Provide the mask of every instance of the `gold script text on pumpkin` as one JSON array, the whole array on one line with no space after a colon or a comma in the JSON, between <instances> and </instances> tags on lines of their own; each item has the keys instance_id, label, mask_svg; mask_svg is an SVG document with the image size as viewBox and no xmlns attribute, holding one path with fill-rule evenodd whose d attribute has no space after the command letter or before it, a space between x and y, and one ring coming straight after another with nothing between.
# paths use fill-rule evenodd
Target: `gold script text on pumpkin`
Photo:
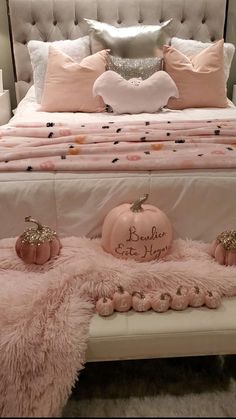
<instances>
[{"instance_id":1,"label":"gold script text on pumpkin","mask_svg":"<svg viewBox=\"0 0 236 419\"><path fill-rule=\"evenodd\" d=\"M156 239L164 237L166 234L166 232L162 232L158 233L157 228L156 226L153 226L151 231L151 235L143 236L138 234L135 226L131 226L129 229L129 238L125 240L128 242L131 241L137 242L136 241L142 240L140 241L152 240L156 240Z\"/></svg>"},{"instance_id":2,"label":"gold script text on pumpkin","mask_svg":"<svg viewBox=\"0 0 236 419\"><path fill-rule=\"evenodd\" d=\"M152 256L154 257L152 258L158 259L161 255L162 252L166 252L168 248L168 246L158 249L154 249L152 243L150 247L144 245L143 252L143 254L140 254L137 249L131 246L130 247L126 247L124 243L119 243L117 247L115 248L115 252L119 255L124 257L127 256L136 256L140 258L145 258L148 254Z\"/></svg>"}]
</instances>

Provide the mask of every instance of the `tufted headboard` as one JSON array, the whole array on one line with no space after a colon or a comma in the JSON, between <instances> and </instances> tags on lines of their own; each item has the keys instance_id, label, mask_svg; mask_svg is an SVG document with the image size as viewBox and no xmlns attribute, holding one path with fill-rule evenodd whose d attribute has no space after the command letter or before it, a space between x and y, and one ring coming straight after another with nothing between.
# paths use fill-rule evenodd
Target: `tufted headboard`
<instances>
[{"instance_id":1,"label":"tufted headboard","mask_svg":"<svg viewBox=\"0 0 236 419\"><path fill-rule=\"evenodd\" d=\"M226 0L8 0L8 7L16 83L16 90L18 102L26 93L32 82L32 70L27 45L28 41L33 39L45 41L52 41L66 39L74 39L88 34L88 28L83 18L90 18L109 23L118 27L142 24L156 24L173 17L170 35L188 39L194 39L204 41L213 41L223 37L226 11Z\"/></svg>"}]
</instances>

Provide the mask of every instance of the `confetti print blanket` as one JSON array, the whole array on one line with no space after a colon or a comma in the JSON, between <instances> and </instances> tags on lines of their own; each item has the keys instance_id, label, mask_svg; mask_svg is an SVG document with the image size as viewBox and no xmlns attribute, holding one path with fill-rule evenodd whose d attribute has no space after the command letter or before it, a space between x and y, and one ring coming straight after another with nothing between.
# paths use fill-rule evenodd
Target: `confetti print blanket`
<instances>
[{"instance_id":1,"label":"confetti print blanket","mask_svg":"<svg viewBox=\"0 0 236 419\"><path fill-rule=\"evenodd\" d=\"M110 119L105 122L80 124L71 122L66 124L57 122L17 124L4 126L0 132L0 171L132 171L155 170L213 168L236 168L236 119L223 120L173 121L158 122L152 121L119 122Z\"/></svg>"}]
</instances>

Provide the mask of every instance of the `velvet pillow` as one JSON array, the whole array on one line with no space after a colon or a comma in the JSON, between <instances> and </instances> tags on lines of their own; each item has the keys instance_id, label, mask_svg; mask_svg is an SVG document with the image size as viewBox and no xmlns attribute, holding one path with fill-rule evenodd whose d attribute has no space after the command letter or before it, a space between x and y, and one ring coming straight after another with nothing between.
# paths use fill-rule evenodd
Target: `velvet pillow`
<instances>
[{"instance_id":1,"label":"velvet pillow","mask_svg":"<svg viewBox=\"0 0 236 419\"><path fill-rule=\"evenodd\" d=\"M104 111L105 107L103 100L99 97L95 98L92 92L93 85L95 81L105 70L107 52L104 50L89 56L82 60L80 65L67 55L52 47L49 48L48 62L41 104L41 111L54 112L100 112Z\"/></svg>"},{"instance_id":2,"label":"velvet pillow","mask_svg":"<svg viewBox=\"0 0 236 419\"><path fill-rule=\"evenodd\" d=\"M83 19L88 23L92 54L103 49L110 49L112 55L119 56L125 58L140 58L147 57L162 56L162 48L164 44L168 43L170 37L168 36L167 29L173 19L166 21L159 25L141 25L118 28L109 24L89 19Z\"/></svg>"},{"instance_id":3,"label":"velvet pillow","mask_svg":"<svg viewBox=\"0 0 236 419\"><path fill-rule=\"evenodd\" d=\"M45 42L36 40L32 40L28 42L27 46L29 51L33 72L33 76L35 91L36 99L38 103L41 103L42 94L44 83L47 66L48 59L48 55L49 47L52 46L65 53L79 63L84 58L90 55L90 45L89 36L85 36L74 40L65 40L49 42Z\"/></svg>"},{"instance_id":4,"label":"velvet pillow","mask_svg":"<svg viewBox=\"0 0 236 419\"><path fill-rule=\"evenodd\" d=\"M162 59L157 57L141 58L123 58L109 54L107 54L107 64L106 69L109 70L114 71L121 75L123 78L127 79L133 78L137 78L141 77L143 80L149 77L157 71L160 71L162 68Z\"/></svg>"},{"instance_id":5,"label":"velvet pillow","mask_svg":"<svg viewBox=\"0 0 236 419\"><path fill-rule=\"evenodd\" d=\"M163 46L164 62L164 69L176 83L179 93L179 98L175 99L171 98L168 102L167 107L171 109L178 109L205 107L217 107L222 108L228 106L225 87L224 64L224 41L223 39L208 47L192 58L186 56L171 46Z\"/></svg>"},{"instance_id":6,"label":"velvet pillow","mask_svg":"<svg viewBox=\"0 0 236 419\"><path fill-rule=\"evenodd\" d=\"M199 53L208 47L212 45L212 43L208 42L203 42L195 40L191 40L176 38L178 37L173 37L171 40L171 46L183 53L185 55L189 57L191 57ZM235 51L235 46L231 43L224 43L224 65L225 81L227 82L229 75L232 61Z\"/></svg>"},{"instance_id":7,"label":"velvet pillow","mask_svg":"<svg viewBox=\"0 0 236 419\"><path fill-rule=\"evenodd\" d=\"M169 97L173 96L178 98L178 91L174 82L166 72L162 71L157 72L145 80L137 78L127 80L125 79L117 73L112 71L106 71L94 82L93 93L102 97L105 103L111 107L115 113L121 114L124 113L128 113L132 114L145 112L150 113L156 112L167 104Z\"/></svg>"}]
</instances>

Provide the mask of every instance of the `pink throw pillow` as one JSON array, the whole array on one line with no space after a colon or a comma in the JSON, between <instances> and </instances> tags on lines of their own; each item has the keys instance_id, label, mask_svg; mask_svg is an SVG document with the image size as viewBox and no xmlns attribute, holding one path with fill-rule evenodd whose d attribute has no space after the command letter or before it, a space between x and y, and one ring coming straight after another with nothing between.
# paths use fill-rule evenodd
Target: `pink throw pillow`
<instances>
[{"instance_id":1,"label":"pink throw pillow","mask_svg":"<svg viewBox=\"0 0 236 419\"><path fill-rule=\"evenodd\" d=\"M168 100L171 96L178 97L178 90L174 82L166 72L162 71L155 72L154 74L147 79L143 80L139 78L134 78L127 80L117 73L113 71L107 71L95 80L93 91L94 95L100 95L106 104L112 107L113 111L118 114L127 113L133 114L145 112L152 113L156 112L167 104Z\"/></svg>"},{"instance_id":2,"label":"pink throw pillow","mask_svg":"<svg viewBox=\"0 0 236 419\"><path fill-rule=\"evenodd\" d=\"M40 111L55 112L102 112L105 108L104 102L100 97L94 98L92 91L95 80L105 71L107 50L100 51L83 59L78 65L72 58L51 46L49 48L48 61L42 98Z\"/></svg>"},{"instance_id":3,"label":"pink throw pillow","mask_svg":"<svg viewBox=\"0 0 236 419\"><path fill-rule=\"evenodd\" d=\"M179 91L179 99L169 99L167 107L171 109L179 109L203 107L218 107L223 108L228 106L225 86L224 65L224 41L223 39L214 43L196 55L190 58L174 48L166 45L163 47L164 63L164 70L172 77L176 84Z\"/></svg>"}]
</instances>

